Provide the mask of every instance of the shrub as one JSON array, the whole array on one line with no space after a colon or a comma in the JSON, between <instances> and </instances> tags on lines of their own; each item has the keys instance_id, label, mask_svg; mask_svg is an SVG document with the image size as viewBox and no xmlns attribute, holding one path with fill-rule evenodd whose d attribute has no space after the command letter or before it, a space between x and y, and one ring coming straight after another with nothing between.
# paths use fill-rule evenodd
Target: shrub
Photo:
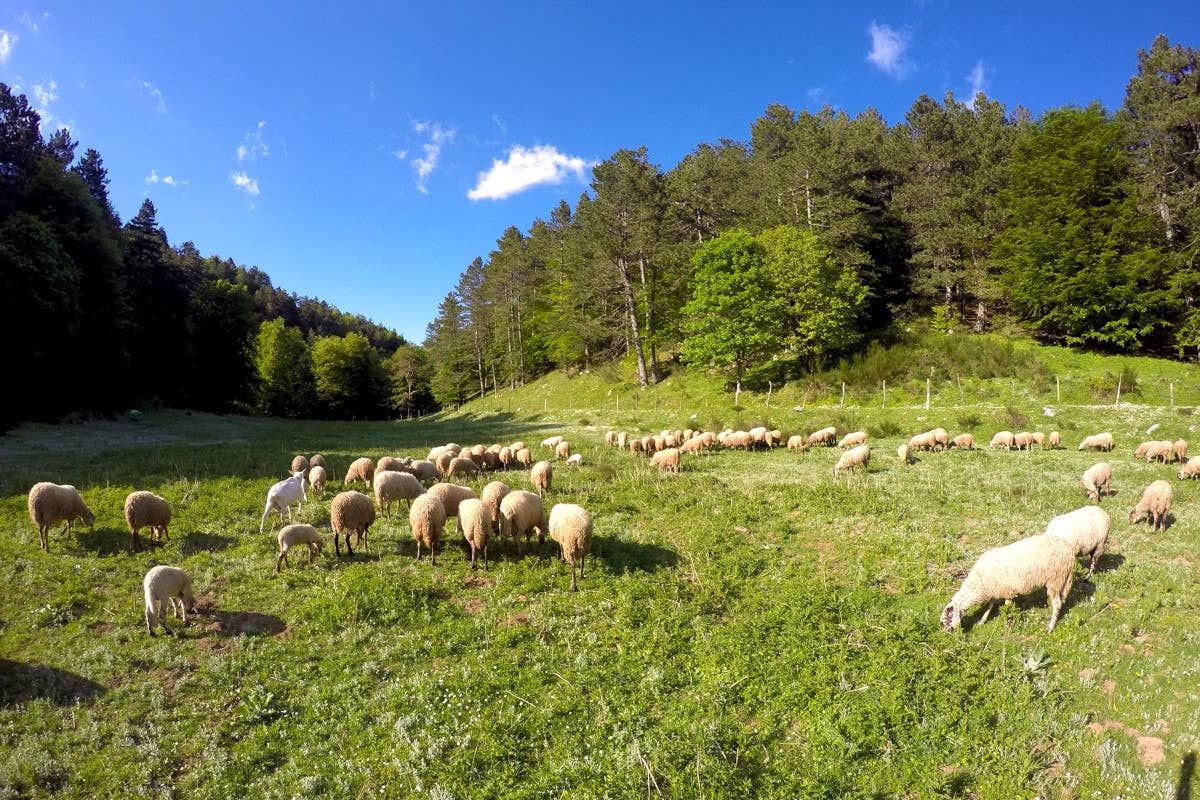
<instances>
[{"instance_id":1,"label":"shrub","mask_svg":"<svg viewBox=\"0 0 1200 800\"><path fill-rule=\"evenodd\" d=\"M965 430L974 430L979 428L983 420L976 414L968 412L962 414L957 417L956 421L960 429Z\"/></svg>"},{"instance_id":2,"label":"shrub","mask_svg":"<svg viewBox=\"0 0 1200 800\"><path fill-rule=\"evenodd\" d=\"M901 434L902 428L898 423L890 419L885 419L873 425L869 425L866 430L871 438L888 438L897 436Z\"/></svg>"},{"instance_id":3,"label":"shrub","mask_svg":"<svg viewBox=\"0 0 1200 800\"><path fill-rule=\"evenodd\" d=\"M1007 427L1015 432L1025 427L1028 420L1028 416L1024 412L1012 405L1008 405L1005 409L1003 419Z\"/></svg>"}]
</instances>

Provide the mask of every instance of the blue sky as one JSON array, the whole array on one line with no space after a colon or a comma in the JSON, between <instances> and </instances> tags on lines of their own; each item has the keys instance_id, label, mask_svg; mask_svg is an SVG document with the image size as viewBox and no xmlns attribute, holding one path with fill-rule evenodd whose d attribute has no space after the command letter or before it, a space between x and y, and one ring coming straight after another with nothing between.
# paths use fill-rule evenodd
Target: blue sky
<instances>
[{"instance_id":1,"label":"blue sky","mask_svg":"<svg viewBox=\"0 0 1200 800\"><path fill-rule=\"evenodd\" d=\"M967 97L978 87L1010 107L1022 104L1034 111L1096 99L1115 109L1136 66L1136 53L1161 32L1177 43L1200 47L1200 7L1186 3L956 3L940 1L859 3L392 3L373 5L314 3L104 3L82 14L78 4L6 0L0 6L0 80L17 87L49 118L45 131L67 124L81 144L101 152L112 180L109 192L122 219L131 218L146 195L153 199L173 245L192 240L201 251L263 268L277 285L370 317L419 342L437 305L472 258L486 255L509 224L525 230L564 197L573 204L590 180L589 165L624 147L644 146L666 170L701 142L746 138L751 124L772 101L814 110L827 103L853 114L873 105L894 125L921 93Z\"/></svg>"}]
</instances>

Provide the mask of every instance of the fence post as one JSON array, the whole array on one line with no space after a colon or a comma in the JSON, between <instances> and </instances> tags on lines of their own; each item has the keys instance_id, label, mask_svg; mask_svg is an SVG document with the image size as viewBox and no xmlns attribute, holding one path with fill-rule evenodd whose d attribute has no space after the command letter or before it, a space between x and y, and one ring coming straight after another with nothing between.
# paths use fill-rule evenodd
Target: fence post
<instances>
[{"instance_id":1,"label":"fence post","mask_svg":"<svg viewBox=\"0 0 1200 800\"><path fill-rule=\"evenodd\" d=\"M1116 393L1116 397L1115 406L1119 407L1120 399L1122 384L1122 380L1123 379L1119 378Z\"/></svg>"},{"instance_id":2,"label":"fence post","mask_svg":"<svg viewBox=\"0 0 1200 800\"><path fill-rule=\"evenodd\" d=\"M1056 403L1061 404L1061 396L1060 383L1059 376L1056 375Z\"/></svg>"},{"instance_id":3,"label":"fence post","mask_svg":"<svg viewBox=\"0 0 1200 800\"><path fill-rule=\"evenodd\" d=\"M840 407L843 408L845 407L845 383L844 380L841 384L841 400Z\"/></svg>"},{"instance_id":4,"label":"fence post","mask_svg":"<svg viewBox=\"0 0 1200 800\"><path fill-rule=\"evenodd\" d=\"M961 380L960 376L956 375L956 380L958 388L960 395L960 406L965 404L964 393L961 384Z\"/></svg>"},{"instance_id":5,"label":"fence post","mask_svg":"<svg viewBox=\"0 0 1200 800\"><path fill-rule=\"evenodd\" d=\"M886 380L883 380L882 385L882 408L886 409Z\"/></svg>"},{"instance_id":6,"label":"fence post","mask_svg":"<svg viewBox=\"0 0 1200 800\"><path fill-rule=\"evenodd\" d=\"M1173 388L1174 384L1172 380L1169 384L1170 394L1170 399L1169 403L1172 408L1174 404L1173 395Z\"/></svg>"},{"instance_id":7,"label":"fence post","mask_svg":"<svg viewBox=\"0 0 1200 800\"><path fill-rule=\"evenodd\" d=\"M766 400L766 408L769 409L770 402L771 396L773 389L773 382L768 380L769 388L768 394Z\"/></svg>"},{"instance_id":8,"label":"fence post","mask_svg":"<svg viewBox=\"0 0 1200 800\"><path fill-rule=\"evenodd\" d=\"M545 413L548 409L548 398L544 398L544 411Z\"/></svg>"},{"instance_id":9,"label":"fence post","mask_svg":"<svg viewBox=\"0 0 1200 800\"><path fill-rule=\"evenodd\" d=\"M741 390L741 384L739 379L736 384L735 391L735 406L739 405L738 404Z\"/></svg>"},{"instance_id":10,"label":"fence post","mask_svg":"<svg viewBox=\"0 0 1200 800\"><path fill-rule=\"evenodd\" d=\"M930 404L930 380L928 377L926 380L926 393L925 410L929 410Z\"/></svg>"}]
</instances>

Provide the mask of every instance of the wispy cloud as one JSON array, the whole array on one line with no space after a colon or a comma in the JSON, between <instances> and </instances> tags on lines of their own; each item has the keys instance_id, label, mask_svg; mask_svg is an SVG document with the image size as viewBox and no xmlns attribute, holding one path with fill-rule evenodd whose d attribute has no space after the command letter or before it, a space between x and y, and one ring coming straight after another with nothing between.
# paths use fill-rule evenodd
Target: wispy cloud
<instances>
[{"instance_id":1,"label":"wispy cloud","mask_svg":"<svg viewBox=\"0 0 1200 800\"><path fill-rule=\"evenodd\" d=\"M139 86L156 100L156 109L159 114L165 115L168 113L164 98L160 89L153 84L147 81L139 81Z\"/></svg>"},{"instance_id":2,"label":"wispy cloud","mask_svg":"<svg viewBox=\"0 0 1200 800\"><path fill-rule=\"evenodd\" d=\"M40 16L36 17L28 12L18 14L16 18L19 22L32 32L38 32L41 23L49 19L50 15L49 12L43 12Z\"/></svg>"},{"instance_id":3,"label":"wispy cloud","mask_svg":"<svg viewBox=\"0 0 1200 800\"><path fill-rule=\"evenodd\" d=\"M986 92L987 88L987 79L986 70L982 60L979 60L967 76L971 89L971 98L973 99L981 92Z\"/></svg>"},{"instance_id":4,"label":"wispy cloud","mask_svg":"<svg viewBox=\"0 0 1200 800\"><path fill-rule=\"evenodd\" d=\"M172 187L184 186L189 185L190 181L181 179L176 179L169 175L162 177L157 175L156 170L152 169L150 175L146 177L145 182L152 185L160 183Z\"/></svg>"},{"instance_id":5,"label":"wispy cloud","mask_svg":"<svg viewBox=\"0 0 1200 800\"><path fill-rule=\"evenodd\" d=\"M417 121L412 124L413 132L428 136L428 141L422 145L423 157L411 159L410 164L417 173L417 189L424 194L428 194L427 181L437 167L442 149L444 144L454 139L456 131L453 127L445 128L440 124L435 122Z\"/></svg>"},{"instance_id":6,"label":"wispy cloud","mask_svg":"<svg viewBox=\"0 0 1200 800\"><path fill-rule=\"evenodd\" d=\"M270 155L269 149L263 137L263 132L267 122L261 120L256 127L246 134L243 144L239 145L237 149L237 156L240 163L248 159L253 160L259 157L266 157Z\"/></svg>"},{"instance_id":7,"label":"wispy cloud","mask_svg":"<svg viewBox=\"0 0 1200 800\"><path fill-rule=\"evenodd\" d=\"M231 173L230 178L233 184L245 192L248 196L257 197L260 193L260 188L257 180L248 176L244 171Z\"/></svg>"},{"instance_id":8,"label":"wispy cloud","mask_svg":"<svg viewBox=\"0 0 1200 800\"><path fill-rule=\"evenodd\" d=\"M11 54L14 47L18 40L16 35L4 29L0 29L0 65L5 64Z\"/></svg>"},{"instance_id":9,"label":"wispy cloud","mask_svg":"<svg viewBox=\"0 0 1200 800\"><path fill-rule=\"evenodd\" d=\"M885 24L880 25L873 21L867 30L872 42L871 50L866 59L885 73L897 79L903 78L912 69L912 64L905 56L910 40L909 34L896 30Z\"/></svg>"},{"instance_id":10,"label":"wispy cloud","mask_svg":"<svg viewBox=\"0 0 1200 800\"><path fill-rule=\"evenodd\" d=\"M493 122L499 130L502 137L508 136L508 129L502 118L497 114L493 114L491 118Z\"/></svg>"},{"instance_id":11,"label":"wispy cloud","mask_svg":"<svg viewBox=\"0 0 1200 800\"><path fill-rule=\"evenodd\" d=\"M35 109L41 120L41 126L43 130L54 130L65 127L69 129L72 125L57 120L50 106L59 99L57 81L51 80L46 84L35 84L30 87L30 93L33 97Z\"/></svg>"},{"instance_id":12,"label":"wispy cloud","mask_svg":"<svg viewBox=\"0 0 1200 800\"><path fill-rule=\"evenodd\" d=\"M375 101L377 97L376 90L376 86L374 80L369 85L369 89L368 96L371 101Z\"/></svg>"},{"instance_id":13,"label":"wispy cloud","mask_svg":"<svg viewBox=\"0 0 1200 800\"><path fill-rule=\"evenodd\" d=\"M494 159L488 171L479 173L476 186L467 193L470 200L491 199L504 199L541 184L558 184L571 175L583 182L585 170L593 165L582 158L569 156L561 153L553 146L543 145L527 148L517 145L511 148L505 161Z\"/></svg>"}]
</instances>

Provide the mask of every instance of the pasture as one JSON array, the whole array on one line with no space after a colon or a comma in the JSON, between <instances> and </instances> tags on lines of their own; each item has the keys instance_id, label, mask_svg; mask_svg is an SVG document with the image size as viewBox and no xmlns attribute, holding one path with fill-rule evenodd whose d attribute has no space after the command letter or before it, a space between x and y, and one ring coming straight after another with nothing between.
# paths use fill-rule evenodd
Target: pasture
<instances>
[{"instance_id":1,"label":"pasture","mask_svg":"<svg viewBox=\"0 0 1200 800\"><path fill-rule=\"evenodd\" d=\"M992 431L1013 427L1012 408L772 410L770 421L787 435L831 425L870 432L871 469L833 481L834 450L713 453L684 459L682 474L660 476L641 458L603 447L604 432L752 423L750 411L697 419L644 407L615 413L481 413L397 423L294 422L169 412L75 425L27 425L0 438L0 797L279 797L733 798L756 797L1172 798L1189 796L1200 728L1199 484L1175 479L1176 466L1134 462L1131 449L1146 438L1198 440L1190 407L1065 408L1052 420L1027 407L1025 430L1061 430L1065 450L920 453L912 467L897 462L896 445L933 426L974 434L984 449ZM268 534L257 532L266 492L296 453L325 453L332 481L323 498L305 505L298 519L327 527L329 502L355 456L423 455L432 444L528 441L537 459L550 457L536 442L562 432L585 461L577 469L557 465L548 502L580 502L594 517L597 535L579 593L569 593L570 570L549 541L518 559L511 549L494 548L491 569L471 571L461 538L449 532L436 567L417 561L405 514L380 519L371 529L371 552L335 558L331 546L308 567L303 556L275 575L277 516ZM1047 636L1044 592L1020 600L980 626L976 610L956 635L940 630L937 616L981 551L1041 530L1051 517L1085 504L1079 473L1100 458L1114 467L1110 545L1091 581L1078 576L1056 631ZM192 575L201 611L179 638L146 635L140 581L150 565L181 565ZM39 479L76 484L97 516L94 528L51 534L49 554L39 551L24 495ZM152 489L175 507L169 542L132 554L120 508L133 489ZM1143 487L1162 476L1176 489L1171 525L1160 534L1126 520ZM1074 450L1085 433L1112 430L1118 448L1106 456ZM528 489L526 471L473 479L475 489L494 478Z\"/></svg>"}]
</instances>

